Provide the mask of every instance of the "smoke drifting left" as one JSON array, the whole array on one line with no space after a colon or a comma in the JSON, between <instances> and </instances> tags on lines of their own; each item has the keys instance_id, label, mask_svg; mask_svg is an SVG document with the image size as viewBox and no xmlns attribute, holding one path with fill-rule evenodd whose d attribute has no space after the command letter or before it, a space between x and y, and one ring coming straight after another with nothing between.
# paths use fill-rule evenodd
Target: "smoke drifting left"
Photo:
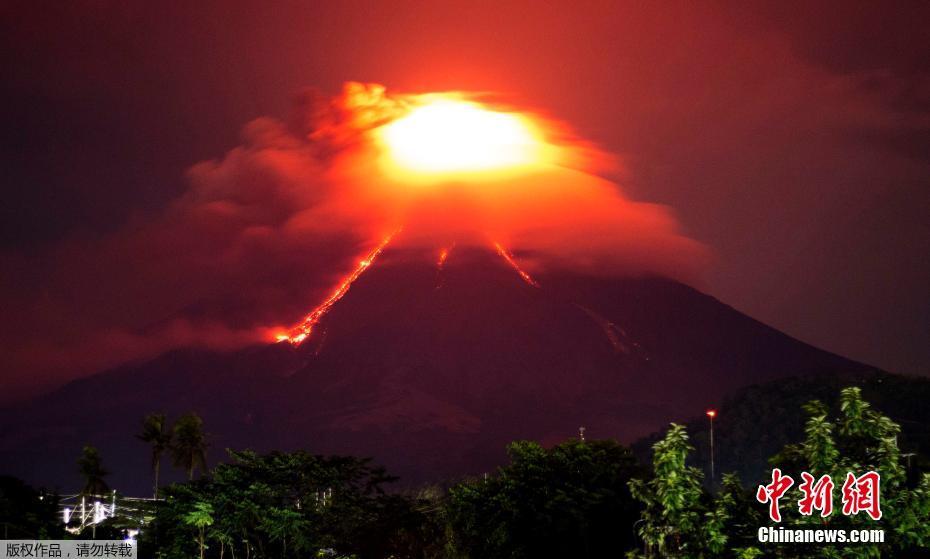
<instances>
[{"instance_id":1,"label":"smoke drifting left","mask_svg":"<svg viewBox=\"0 0 930 559\"><path fill-rule=\"evenodd\" d=\"M217 160L198 163L188 170L189 189L158 215L139 216L112 235L70 239L41 254L3 253L4 268L24 271L0 280L6 319L0 327L0 367L11 373L10 397L126 361L146 358L171 348L192 345L215 348L230 348L273 339L275 333L300 321L364 255L393 230L405 228L395 243L420 244L434 249L450 237L461 236L461 242L501 242L530 270L555 265L601 274L660 274L692 281L708 256L703 246L681 234L668 208L625 199L619 186L596 175L611 160L567 132L566 128L539 116L463 95L389 95L382 86L350 83L339 96L330 98L314 92L300 94L289 122L260 117L243 127L242 143ZM474 142L494 165L466 159L473 168L429 169L407 168L392 152L384 127L438 100L489 108L490 119L511 118L531 134L514 160L497 165L501 150L493 138L450 136L452 142Z\"/></svg>"}]
</instances>

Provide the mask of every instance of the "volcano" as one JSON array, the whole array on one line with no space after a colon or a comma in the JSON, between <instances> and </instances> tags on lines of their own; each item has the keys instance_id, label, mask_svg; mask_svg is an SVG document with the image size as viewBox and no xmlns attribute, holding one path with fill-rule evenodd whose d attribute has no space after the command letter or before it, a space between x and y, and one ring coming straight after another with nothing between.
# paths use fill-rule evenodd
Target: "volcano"
<instances>
[{"instance_id":1,"label":"volcano","mask_svg":"<svg viewBox=\"0 0 930 559\"><path fill-rule=\"evenodd\" d=\"M5 471L35 482L71 488L77 484L73 463L84 443L99 446L115 487L127 492L148 492L149 450L134 437L144 414L162 412L173 416L193 410L203 417L212 442L211 459L222 459L221 448L292 449L371 456L408 482L435 481L489 471L505 459L505 444L516 439L533 439L549 444L575 436L583 425L589 437L632 441L673 421L693 417L741 387L782 377L861 372L869 368L795 340L680 282L658 277L607 278L562 271L529 274L519 268L520 256L489 246L459 246L447 251L388 247L315 322L312 332L299 345L284 341L225 353L193 349L175 350L143 364L128 365L72 382L32 402L3 411L0 456Z\"/></svg>"}]
</instances>

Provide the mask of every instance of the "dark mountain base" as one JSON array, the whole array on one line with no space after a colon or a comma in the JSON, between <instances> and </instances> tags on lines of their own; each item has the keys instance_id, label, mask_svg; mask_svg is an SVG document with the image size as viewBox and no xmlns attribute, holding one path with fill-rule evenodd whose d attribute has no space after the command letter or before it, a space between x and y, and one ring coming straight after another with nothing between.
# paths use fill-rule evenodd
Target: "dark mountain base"
<instances>
[{"instance_id":1,"label":"dark mountain base","mask_svg":"<svg viewBox=\"0 0 930 559\"><path fill-rule=\"evenodd\" d=\"M149 450L134 437L144 414L162 411L173 417L194 410L202 416L213 443L212 460L223 458L223 447L292 450L372 456L411 483L486 472L504 460L504 445L518 438L552 443L576 435L583 425L590 437L633 441L676 419L694 416L740 388L788 376L847 375L870 369L790 338L685 285L662 278L607 279L561 273L540 275L534 287L493 251L460 247L439 267L432 253L388 249L316 326L311 337L297 348L285 343L249 348L226 354L193 350L174 351L142 365L124 367L74 382L34 402L0 413L0 469L38 484L77 488L74 462L84 444L98 445L111 472L111 484L125 492L144 494L149 490Z\"/></svg>"}]
</instances>

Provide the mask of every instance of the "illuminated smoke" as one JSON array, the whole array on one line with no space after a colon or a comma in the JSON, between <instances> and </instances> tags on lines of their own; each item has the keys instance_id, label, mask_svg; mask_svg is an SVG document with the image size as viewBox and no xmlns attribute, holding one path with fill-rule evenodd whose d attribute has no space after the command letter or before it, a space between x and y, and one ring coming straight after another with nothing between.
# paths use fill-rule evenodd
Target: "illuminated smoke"
<instances>
[{"instance_id":1,"label":"illuminated smoke","mask_svg":"<svg viewBox=\"0 0 930 559\"><path fill-rule=\"evenodd\" d=\"M307 339L321 319L371 265L392 238L383 234L403 226L405 233L391 244L428 251L449 248L436 262L439 286L454 242L489 249L488 240L527 285L539 287L531 274L554 267L601 275L653 274L687 280L695 278L706 260L706 248L683 235L668 207L631 200L617 184L603 177L621 166L561 125L532 111L468 93L394 94L377 84L349 83L338 96L302 93L288 122L263 116L243 127L242 143L216 159L195 164L187 171L188 189L159 212L136 218L112 235L71 239L39 255L5 254L5 267L42 280L26 282L12 276L1 278L4 308L13 327L2 333L0 368L27 371L36 382L60 380L136 359L150 358L168 349L191 346L225 350L275 339L297 344ZM362 247L375 247L358 264L351 259Z\"/></svg>"}]
</instances>

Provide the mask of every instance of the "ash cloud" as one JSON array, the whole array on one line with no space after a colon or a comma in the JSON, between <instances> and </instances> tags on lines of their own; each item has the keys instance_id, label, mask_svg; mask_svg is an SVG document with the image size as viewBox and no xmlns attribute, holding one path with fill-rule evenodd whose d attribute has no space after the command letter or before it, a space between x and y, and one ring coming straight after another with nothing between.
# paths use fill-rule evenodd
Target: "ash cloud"
<instances>
[{"instance_id":1,"label":"ash cloud","mask_svg":"<svg viewBox=\"0 0 930 559\"><path fill-rule=\"evenodd\" d=\"M525 175L472 185L467 183L445 184L428 190L406 189L396 180L379 176L371 131L403 112L405 97L389 95L378 85L347 84L342 94L332 98L313 91L300 93L289 121L258 117L243 128L241 144L218 159L200 162L187 169L187 190L158 214L135 217L115 233L68 239L38 253L5 252L3 268L21 272L0 278L7 318L0 329L0 366L33 382L26 392L127 361L148 358L171 348L193 346L226 349L272 340L274 332L297 323L354 264L358 256L398 225L407 226L404 243L430 243L454 231L472 229L500 240L532 267L564 266L600 274L659 274L694 280L708 255L704 247L681 233L668 207L628 200L617 185L585 169L592 160L605 158L558 127L557 141L576 164L543 166Z\"/></svg>"}]
</instances>

